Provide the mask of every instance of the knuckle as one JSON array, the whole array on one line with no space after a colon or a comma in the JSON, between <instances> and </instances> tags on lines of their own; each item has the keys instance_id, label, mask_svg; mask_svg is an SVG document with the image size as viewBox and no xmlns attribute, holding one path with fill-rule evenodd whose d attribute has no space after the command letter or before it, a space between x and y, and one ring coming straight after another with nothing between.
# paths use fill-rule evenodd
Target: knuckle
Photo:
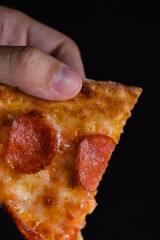
<instances>
[{"instance_id":1,"label":"knuckle","mask_svg":"<svg viewBox=\"0 0 160 240\"><path fill-rule=\"evenodd\" d=\"M63 44L64 42L65 47L71 48L77 51L79 51L79 48L77 44L74 40L69 37L65 35L62 35L61 37L63 40Z\"/></svg>"},{"instance_id":2,"label":"knuckle","mask_svg":"<svg viewBox=\"0 0 160 240\"><path fill-rule=\"evenodd\" d=\"M37 69L39 65L39 61L42 53L41 52L40 50L35 48L29 47L24 47L19 51L18 62L20 71L24 73L25 74L31 73Z\"/></svg>"},{"instance_id":3,"label":"knuckle","mask_svg":"<svg viewBox=\"0 0 160 240\"><path fill-rule=\"evenodd\" d=\"M30 75L31 74L39 67L39 63L42 52L38 49L30 47L23 46L21 47L6 47L8 52L8 58L7 56L8 63L9 69L10 67L10 72L13 72L18 74L22 74L26 76Z\"/></svg>"},{"instance_id":4,"label":"knuckle","mask_svg":"<svg viewBox=\"0 0 160 240\"><path fill-rule=\"evenodd\" d=\"M69 44L71 48L78 52L80 51L78 46L76 42L69 38L68 40L68 44Z\"/></svg>"}]
</instances>

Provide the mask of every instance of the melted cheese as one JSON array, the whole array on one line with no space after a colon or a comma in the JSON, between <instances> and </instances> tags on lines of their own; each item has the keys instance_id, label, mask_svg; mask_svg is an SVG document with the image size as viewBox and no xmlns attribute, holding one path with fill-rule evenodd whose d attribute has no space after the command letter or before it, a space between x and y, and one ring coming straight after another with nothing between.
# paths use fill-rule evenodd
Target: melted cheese
<instances>
[{"instance_id":1,"label":"melted cheese","mask_svg":"<svg viewBox=\"0 0 160 240\"><path fill-rule=\"evenodd\" d=\"M43 240L61 240L65 239L74 240L77 235L78 231L84 227L86 214L91 213L94 209L96 205L94 197L96 193L87 193L77 181L76 172L76 161L78 145L81 139L85 136L92 134L104 134L113 138L116 143L118 142L125 123L142 89L132 87L128 87L110 82L104 83L89 82L85 81L82 91L78 96L73 99L63 102L51 102L34 98L23 93L16 89L4 85L0 85L0 130L0 168L0 202L3 203L13 209L14 215L28 228L35 231L41 235ZM7 138L11 124L16 117L31 111L40 111L56 132L57 151L51 164L37 173L31 174L25 174L19 173L12 169L8 165L4 157L5 153L5 147L7 143ZM22 232L26 231L22 229Z\"/></svg>"}]
</instances>

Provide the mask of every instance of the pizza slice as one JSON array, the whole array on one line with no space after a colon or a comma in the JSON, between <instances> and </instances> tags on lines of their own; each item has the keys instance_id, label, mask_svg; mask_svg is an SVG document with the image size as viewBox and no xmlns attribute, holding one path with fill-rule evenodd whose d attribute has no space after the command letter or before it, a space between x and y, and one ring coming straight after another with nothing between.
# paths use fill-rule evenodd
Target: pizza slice
<instances>
[{"instance_id":1,"label":"pizza slice","mask_svg":"<svg viewBox=\"0 0 160 240\"><path fill-rule=\"evenodd\" d=\"M86 215L92 213L96 206L95 196L97 192L97 188L113 151L120 138L124 126L142 90L141 88L125 86L111 81L101 82L90 80L84 80L82 90L77 96L70 100L59 102L55 102L39 99L28 95L15 88L0 83L0 204L9 212L18 228L24 237L29 240L83 240L79 230L84 229Z\"/></svg>"}]
</instances>

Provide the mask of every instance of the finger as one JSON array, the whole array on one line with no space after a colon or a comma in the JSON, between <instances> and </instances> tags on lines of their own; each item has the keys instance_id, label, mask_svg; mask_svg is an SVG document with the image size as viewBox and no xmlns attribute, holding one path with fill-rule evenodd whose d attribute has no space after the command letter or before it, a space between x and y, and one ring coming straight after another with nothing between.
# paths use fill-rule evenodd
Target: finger
<instances>
[{"instance_id":1,"label":"finger","mask_svg":"<svg viewBox=\"0 0 160 240\"><path fill-rule=\"evenodd\" d=\"M16 10L11 9L3 7L0 7L0 26L1 31L0 44L3 45L8 45L12 46L14 45L18 46L22 45L26 45L41 49L44 52L52 55L71 67L80 73L83 78L85 74L80 52L78 47L73 40L61 33L43 24L38 22L24 14Z\"/></svg>"},{"instance_id":2,"label":"finger","mask_svg":"<svg viewBox=\"0 0 160 240\"><path fill-rule=\"evenodd\" d=\"M31 20L31 24L28 31L28 44L32 46L38 48L47 53L57 58L74 69L80 73L83 78L85 76L84 67L83 65L80 51L77 45L73 40L61 33L47 26L32 19Z\"/></svg>"},{"instance_id":3,"label":"finger","mask_svg":"<svg viewBox=\"0 0 160 240\"><path fill-rule=\"evenodd\" d=\"M50 100L66 100L71 98L78 94L81 88L82 84L82 80L79 74L72 69L65 65L61 62L37 49L29 47L10 47L0 46L0 82L13 86L20 88L23 91L34 96L45 99Z\"/></svg>"}]
</instances>

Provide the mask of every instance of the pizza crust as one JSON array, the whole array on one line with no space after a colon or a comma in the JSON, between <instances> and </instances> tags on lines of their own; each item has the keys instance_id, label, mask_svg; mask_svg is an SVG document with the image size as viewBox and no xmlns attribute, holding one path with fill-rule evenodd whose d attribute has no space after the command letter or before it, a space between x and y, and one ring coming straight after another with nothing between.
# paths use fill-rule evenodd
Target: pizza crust
<instances>
[{"instance_id":1,"label":"pizza crust","mask_svg":"<svg viewBox=\"0 0 160 240\"><path fill-rule=\"evenodd\" d=\"M83 237L81 231L79 231L78 234L77 240L83 240Z\"/></svg>"}]
</instances>

